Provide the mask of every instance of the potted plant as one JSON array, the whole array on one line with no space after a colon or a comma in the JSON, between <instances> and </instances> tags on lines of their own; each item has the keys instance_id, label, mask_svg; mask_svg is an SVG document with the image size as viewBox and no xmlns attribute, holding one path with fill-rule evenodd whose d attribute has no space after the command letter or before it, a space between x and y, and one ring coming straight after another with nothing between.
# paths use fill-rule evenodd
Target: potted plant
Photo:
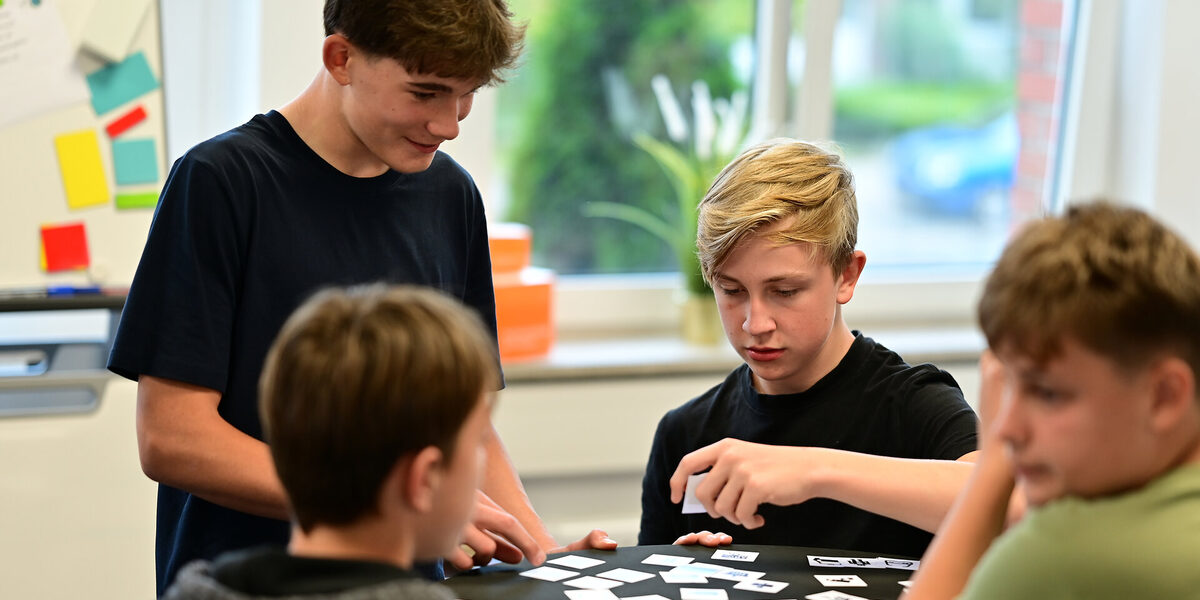
<instances>
[{"instance_id":1,"label":"potted plant","mask_svg":"<svg viewBox=\"0 0 1200 600\"><path fill-rule=\"evenodd\" d=\"M659 238L670 247L677 259L683 280L681 304L682 335L689 343L716 344L722 336L712 291L703 279L696 250L697 205L716 176L741 148L748 97L744 91L735 92L729 99L713 99L705 82L697 81L692 84L692 105L693 123L691 128L666 76L659 74L651 82L670 142L659 140L645 133L633 135L634 144L651 156L668 176L676 195L673 213L658 215L637 206L612 202L590 202L584 210L591 216L618 219L640 227Z\"/></svg>"}]
</instances>

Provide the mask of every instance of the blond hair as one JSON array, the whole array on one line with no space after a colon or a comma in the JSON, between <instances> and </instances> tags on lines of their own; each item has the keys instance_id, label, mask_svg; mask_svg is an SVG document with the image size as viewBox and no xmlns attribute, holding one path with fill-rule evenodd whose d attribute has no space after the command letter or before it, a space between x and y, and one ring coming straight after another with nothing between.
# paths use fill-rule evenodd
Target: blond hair
<instances>
[{"instance_id":1,"label":"blond hair","mask_svg":"<svg viewBox=\"0 0 1200 600\"><path fill-rule=\"evenodd\" d=\"M498 370L490 339L477 317L455 300L429 288L375 285L322 291L303 304L286 322L269 352L260 381L260 410L267 442L299 527L308 532L316 523L347 524L376 510L380 485L399 459L433 445L451 458L459 430L482 397L498 383Z\"/></svg>"},{"instance_id":2,"label":"blond hair","mask_svg":"<svg viewBox=\"0 0 1200 600\"><path fill-rule=\"evenodd\" d=\"M840 272L850 263L856 244L858 216L852 175L839 156L812 144L788 139L778 139L762 143L746 150L721 171L699 205L697 243L702 272L707 282L712 286L717 271L737 246L764 226L780 222L787 223L785 228L772 234L770 239L778 244L807 243L822 252L836 274Z\"/></svg>"},{"instance_id":3,"label":"blond hair","mask_svg":"<svg viewBox=\"0 0 1200 600\"><path fill-rule=\"evenodd\" d=\"M1065 215L1030 223L1006 248L989 277L978 307L978 320L992 348L1005 348L1042 363L1055 355L1066 336L1131 371L1170 352L1187 361L1195 373L1200 373L1200 260L1183 239L1141 210L1101 202L1071 207Z\"/></svg>"}]
</instances>

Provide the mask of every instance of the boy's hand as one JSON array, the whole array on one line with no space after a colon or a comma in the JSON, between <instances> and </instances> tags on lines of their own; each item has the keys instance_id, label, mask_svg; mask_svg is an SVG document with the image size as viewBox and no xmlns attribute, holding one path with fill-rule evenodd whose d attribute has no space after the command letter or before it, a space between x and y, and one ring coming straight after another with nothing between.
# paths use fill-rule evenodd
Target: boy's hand
<instances>
[{"instance_id":1,"label":"boy's hand","mask_svg":"<svg viewBox=\"0 0 1200 600\"><path fill-rule=\"evenodd\" d=\"M558 547L551 550L550 554L588 549L613 550L619 546L617 542L608 537L607 533L599 529L593 529L591 532L582 538L565 546Z\"/></svg>"},{"instance_id":2,"label":"boy's hand","mask_svg":"<svg viewBox=\"0 0 1200 600\"><path fill-rule=\"evenodd\" d=\"M464 527L461 542L473 551L473 555L468 555L460 546L444 558L457 569L464 570L488 564L493 559L515 564L526 558L536 567L545 561L545 553L515 517L502 508L482 492L478 492L476 509L472 520Z\"/></svg>"},{"instance_id":3,"label":"boy's hand","mask_svg":"<svg viewBox=\"0 0 1200 600\"><path fill-rule=\"evenodd\" d=\"M1011 401L1011 385L1007 368L989 348L981 354L979 365L981 379L979 409L979 423L978 438L982 454L1001 453L1002 442L996 431L997 419L1000 415L1006 403Z\"/></svg>"},{"instance_id":4,"label":"boy's hand","mask_svg":"<svg viewBox=\"0 0 1200 600\"><path fill-rule=\"evenodd\" d=\"M712 518L724 518L735 524L750 529L761 527L765 521L757 512L759 505L765 503L783 506L801 503L814 497L811 474L822 465L822 449L813 448L757 444L731 438L727 438L685 455L670 479L671 501L677 503L682 501L688 476L712 466L708 475L693 492Z\"/></svg>"},{"instance_id":5,"label":"boy's hand","mask_svg":"<svg viewBox=\"0 0 1200 600\"><path fill-rule=\"evenodd\" d=\"M733 540L731 536L722 532L713 533L706 530L699 532L689 533L682 536L673 543L675 545L700 545L710 547L722 546L731 544Z\"/></svg>"}]
</instances>

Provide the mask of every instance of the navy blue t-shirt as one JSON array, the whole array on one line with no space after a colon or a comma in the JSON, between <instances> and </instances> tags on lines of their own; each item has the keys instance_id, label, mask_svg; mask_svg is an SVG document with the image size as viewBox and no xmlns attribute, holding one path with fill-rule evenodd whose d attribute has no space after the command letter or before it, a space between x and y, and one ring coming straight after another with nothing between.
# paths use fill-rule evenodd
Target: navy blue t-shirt
<instances>
[{"instance_id":1,"label":"navy blue t-shirt","mask_svg":"<svg viewBox=\"0 0 1200 600\"><path fill-rule=\"evenodd\" d=\"M240 431L262 440L257 404L257 384L265 355L284 321L298 305L321 288L371 282L413 283L439 288L473 308L495 335L495 308L483 202L472 179L454 160L439 151L428 170L413 175L390 171L373 178L357 178L341 173L309 148L280 113L272 111L193 148L173 165L154 216L148 239L118 326L107 368L131 380L147 374L221 391L219 414ZM212 559L226 550L288 542L288 523L230 510L166 485L159 485L156 550L158 589L161 595L182 565L196 558Z\"/></svg>"},{"instance_id":2,"label":"navy blue t-shirt","mask_svg":"<svg viewBox=\"0 0 1200 600\"><path fill-rule=\"evenodd\" d=\"M640 544L669 544L683 534L706 530L730 534L736 543L804 546L865 551L914 557L922 555L933 535L918 528L829 499L815 499L793 506L761 505L758 512L766 520L762 528L750 530L704 514L681 514L681 506L670 501L669 481L683 455L728 437L763 444L833 448L867 454L904 458L955 460L976 449L976 418L951 375L931 365L908 366L899 355L855 331L855 340L839 364L810 388L798 394L766 395L754 389L751 371L746 364L734 370L723 383L666 414L659 423L643 482Z\"/></svg>"}]
</instances>

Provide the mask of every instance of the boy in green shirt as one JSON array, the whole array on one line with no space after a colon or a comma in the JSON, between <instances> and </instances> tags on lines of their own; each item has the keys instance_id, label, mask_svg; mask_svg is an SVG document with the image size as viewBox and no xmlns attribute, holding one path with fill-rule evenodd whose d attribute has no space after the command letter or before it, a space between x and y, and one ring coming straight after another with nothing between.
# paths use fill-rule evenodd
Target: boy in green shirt
<instances>
[{"instance_id":1,"label":"boy in green shirt","mask_svg":"<svg viewBox=\"0 0 1200 600\"><path fill-rule=\"evenodd\" d=\"M1008 246L988 281L977 313L991 350L981 361L981 454L972 477L926 555L907 600L950 598L1195 598L1200 582L1196 561L1200 553L1200 417L1195 375L1200 371L1200 260L1181 238L1138 210L1100 204L1072 208L1065 216L1033 223ZM1007 532L1003 532L1014 488L1030 504L1029 512Z\"/></svg>"}]
</instances>

